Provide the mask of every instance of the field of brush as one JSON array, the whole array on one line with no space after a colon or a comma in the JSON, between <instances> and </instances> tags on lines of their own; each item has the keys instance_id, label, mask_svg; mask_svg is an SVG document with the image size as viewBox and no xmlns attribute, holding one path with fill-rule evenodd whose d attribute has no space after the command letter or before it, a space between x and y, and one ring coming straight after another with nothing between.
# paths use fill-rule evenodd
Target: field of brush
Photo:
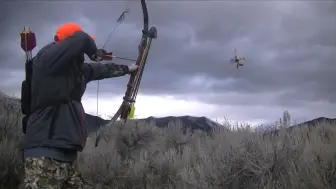
<instances>
[{"instance_id":1,"label":"field of brush","mask_svg":"<svg viewBox=\"0 0 336 189\"><path fill-rule=\"evenodd\" d=\"M301 127L290 133L281 130L277 135L265 135L253 132L247 128L228 126L215 132L211 136L201 132L190 135L181 134L180 125L171 125L167 128L162 130L153 125L141 123L132 124L116 125L111 128L106 142L102 141L98 148L94 148L92 139L88 139L86 148L81 154L78 162L86 183L86 188L151 189L296 189L329 189L336 188L336 125L321 124L315 127ZM23 176L22 155L20 151L21 131L21 114L18 106L4 102L0 102L0 189L16 189Z\"/></svg>"}]
</instances>

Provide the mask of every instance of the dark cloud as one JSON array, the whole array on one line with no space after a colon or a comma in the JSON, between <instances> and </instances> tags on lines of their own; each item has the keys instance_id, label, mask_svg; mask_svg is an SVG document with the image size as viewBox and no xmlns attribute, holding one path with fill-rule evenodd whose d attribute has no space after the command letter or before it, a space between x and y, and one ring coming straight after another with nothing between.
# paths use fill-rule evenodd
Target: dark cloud
<instances>
[{"instance_id":1,"label":"dark cloud","mask_svg":"<svg viewBox=\"0 0 336 189\"><path fill-rule=\"evenodd\" d=\"M305 107L312 107L314 103L321 102L336 104L336 90L334 86L336 67L336 1L274 1L270 2L260 1L158 1L147 1L150 24L158 27L158 39L154 40L141 85L140 93L154 95L172 95L187 99L192 98L216 105L233 105L232 110L245 111L244 117L255 117L265 119L274 115L274 110L263 114L253 110L269 107L277 110L291 108L295 111ZM30 26L38 38L38 49L52 40L56 27L64 22L74 21L82 25L85 31L96 36L97 45L101 47L105 42L110 31L116 24L116 20L127 4L127 1L101 1L97 2L79 1L66 2L62 1L43 2L27 1L8 1L4 6L4 13L0 25L3 30L0 35L1 79L9 82L0 85L3 91L19 91L21 76L16 75L23 69L24 55L19 47L18 32L25 26ZM130 7L130 12L123 23L116 30L106 47L119 56L135 58L143 24L140 3L134 1ZM99 91L103 94L115 95L123 94L128 77L100 81ZM234 48L247 58L245 66L239 70L229 63ZM97 81L88 86L88 94L96 94ZM331 110L318 105L319 111ZM259 116L251 116L252 112ZM298 117L303 116L297 112ZM131 63L118 61L120 63Z\"/></svg>"}]
</instances>

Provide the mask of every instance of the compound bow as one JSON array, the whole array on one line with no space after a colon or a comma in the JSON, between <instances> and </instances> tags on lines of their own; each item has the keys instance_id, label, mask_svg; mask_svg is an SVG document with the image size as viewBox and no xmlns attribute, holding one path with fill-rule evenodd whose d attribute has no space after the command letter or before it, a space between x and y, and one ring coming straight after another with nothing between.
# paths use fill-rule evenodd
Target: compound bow
<instances>
[{"instance_id":1,"label":"compound bow","mask_svg":"<svg viewBox=\"0 0 336 189\"><path fill-rule=\"evenodd\" d=\"M112 125L115 121L119 118L125 122L129 119L133 118L135 109L134 105L136 100L137 95L141 80L142 76L145 66L148 54L151 45L152 39L157 39L157 28L152 26L149 30L148 12L145 0L141 0L141 4L143 12L144 27L143 27L141 40L138 48L139 52L135 65L139 67L137 72L131 74L130 78L127 85L127 89L123 98L123 101L121 105L118 110L112 118L111 120L106 126ZM95 144L95 147L97 147L102 136L103 130L105 126L101 126L97 133Z\"/></svg>"}]
</instances>

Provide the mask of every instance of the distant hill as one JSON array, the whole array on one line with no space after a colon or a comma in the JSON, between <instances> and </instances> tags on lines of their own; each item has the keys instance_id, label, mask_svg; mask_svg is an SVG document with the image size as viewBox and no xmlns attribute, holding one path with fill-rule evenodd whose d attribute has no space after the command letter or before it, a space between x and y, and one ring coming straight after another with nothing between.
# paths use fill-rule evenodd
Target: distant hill
<instances>
[{"instance_id":1,"label":"distant hill","mask_svg":"<svg viewBox=\"0 0 336 189\"><path fill-rule=\"evenodd\" d=\"M303 127L312 127L317 126L323 124L335 124L336 122L336 118L330 118L322 117L318 117L320 118L316 118L312 120L311 120L301 123L294 125L286 129L289 131L291 131L296 128Z\"/></svg>"},{"instance_id":2,"label":"distant hill","mask_svg":"<svg viewBox=\"0 0 336 189\"><path fill-rule=\"evenodd\" d=\"M153 117L149 117L144 119L140 119L138 120L149 121L154 121L158 127L163 127L167 126L170 122L173 122L180 121L184 127L185 131L188 128L192 130L201 130L207 132L209 132L215 128L218 127L223 126L218 123L208 118L203 116L201 117L190 116L186 115L187 116L170 116L158 118Z\"/></svg>"},{"instance_id":3,"label":"distant hill","mask_svg":"<svg viewBox=\"0 0 336 189\"><path fill-rule=\"evenodd\" d=\"M215 122L208 118L204 117L199 117L191 116L185 115L187 116L170 116L157 118L155 117L151 117L140 119L134 119L137 121L144 121L149 123L154 121L156 125L161 128L168 126L169 123L176 123L180 122L183 126L184 132L188 129L195 130L199 130L207 132L209 132L215 128L221 126L220 124ZM86 118L88 130L90 132L94 132L101 126L99 125L104 125L108 123L110 121L101 118L97 116L89 115L91 114L86 114Z\"/></svg>"},{"instance_id":4,"label":"distant hill","mask_svg":"<svg viewBox=\"0 0 336 189\"><path fill-rule=\"evenodd\" d=\"M319 117L308 121L293 125L287 128L286 127L286 131L290 132L294 130L295 129L302 127L315 127L319 125L326 124L335 124L336 122L336 118ZM279 129L275 129L273 130L267 131L264 133L264 137L266 135L277 135L279 131Z\"/></svg>"},{"instance_id":5,"label":"distant hill","mask_svg":"<svg viewBox=\"0 0 336 189\"><path fill-rule=\"evenodd\" d=\"M181 122L184 128L184 132L188 128L192 130L199 130L203 131L208 132L221 125L205 117L197 117L191 116L185 115L187 116L175 116L177 117L171 116L163 117L159 118L151 117L140 119L135 119L135 121L155 122L155 124L159 127L166 127L169 123L180 122ZM106 125L109 121L97 116L91 115L86 113L85 116L86 121L88 130L88 132L95 132L102 125ZM21 100L17 98L13 98L5 94L0 91L0 100L4 101L8 104L14 105L19 105Z\"/></svg>"},{"instance_id":6,"label":"distant hill","mask_svg":"<svg viewBox=\"0 0 336 189\"><path fill-rule=\"evenodd\" d=\"M336 123L336 118L328 118L324 117L321 117L308 121L298 124L294 125L290 127L289 128L289 129L295 127L307 126L311 126L325 123L333 124Z\"/></svg>"}]
</instances>

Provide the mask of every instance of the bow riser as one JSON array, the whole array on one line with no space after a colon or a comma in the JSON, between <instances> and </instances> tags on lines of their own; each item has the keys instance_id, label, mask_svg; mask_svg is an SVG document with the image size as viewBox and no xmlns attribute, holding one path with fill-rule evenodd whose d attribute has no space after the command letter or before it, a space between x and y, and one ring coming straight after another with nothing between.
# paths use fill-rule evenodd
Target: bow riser
<instances>
[{"instance_id":1,"label":"bow riser","mask_svg":"<svg viewBox=\"0 0 336 189\"><path fill-rule=\"evenodd\" d=\"M143 71L144 66L143 65L145 64L144 59L144 53L146 50L147 42L147 38L146 41L142 42L141 44L142 44L139 49L139 54L142 56L139 56L135 64L138 66L138 70L136 73L132 74L129 81L127 85L127 89L125 93L124 99L125 105L120 108L122 108L121 112L120 117L122 120L126 120L129 110L131 103L132 105L135 101L135 99L133 99L133 95L136 87L138 83L139 74Z\"/></svg>"},{"instance_id":2,"label":"bow riser","mask_svg":"<svg viewBox=\"0 0 336 189\"><path fill-rule=\"evenodd\" d=\"M150 38L143 57L143 63L141 64L141 68L138 74L137 75L136 83L132 94L132 98L135 102L136 99L136 95L137 97L138 90L140 86L141 81L144 69L147 62L148 53L151 46L152 38Z\"/></svg>"},{"instance_id":3,"label":"bow riser","mask_svg":"<svg viewBox=\"0 0 336 189\"><path fill-rule=\"evenodd\" d=\"M146 47L143 52L143 55L139 64L139 69L134 78L132 78L127 86L128 86L128 92L130 93L125 94L126 99L128 97L129 100L125 100L125 106L123 106L123 110L121 112L120 118L125 121L127 120L128 115L130 111L130 107L135 103L142 76L146 63L148 55L149 50L151 45L152 38L150 38Z\"/></svg>"},{"instance_id":4,"label":"bow riser","mask_svg":"<svg viewBox=\"0 0 336 189\"><path fill-rule=\"evenodd\" d=\"M142 77L143 72L145 67L145 65L147 61L148 54L151 46L152 39L156 39L157 37L157 28L155 27L151 27L148 34L149 38L148 42L143 54L144 54L141 61L143 62L139 65L139 71L136 76L135 83L133 86L134 88L132 93L131 94L130 98L135 102L137 95L140 84Z\"/></svg>"},{"instance_id":5,"label":"bow riser","mask_svg":"<svg viewBox=\"0 0 336 189\"><path fill-rule=\"evenodd\" d=\"M135 84L137 79L139 76L139 74L143 68L144 60L144 53L146 52L147 40L146 38L145 40L141 45L139 48L139 52L140 56L139 55L135 64L136 65L139 67L137 72L131 75L130 79L127 85L127 89L125 93L125 97L131 97L134 88L134 84Z\"/></svg>"}]
</instances>

